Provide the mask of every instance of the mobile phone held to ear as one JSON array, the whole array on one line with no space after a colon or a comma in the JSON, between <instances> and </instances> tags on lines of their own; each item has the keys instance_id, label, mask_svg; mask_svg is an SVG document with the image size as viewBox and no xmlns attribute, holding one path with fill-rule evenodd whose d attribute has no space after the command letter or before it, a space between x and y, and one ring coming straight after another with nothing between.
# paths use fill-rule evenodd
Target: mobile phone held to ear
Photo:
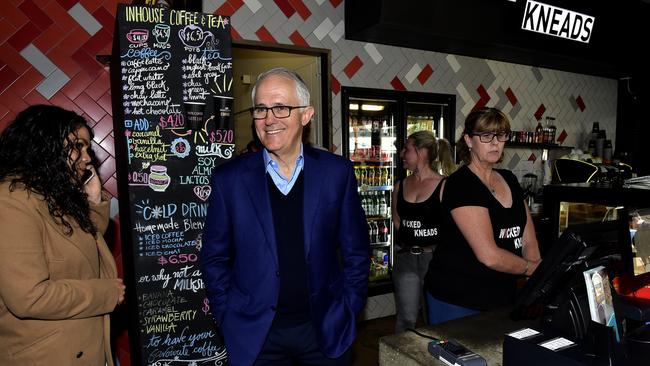
<instances>
[{"instance_id":1,"label":"mobile phone held to ear","mask_svg":"<svg viewBox=\"0 0 650 366\"><path fill-rule=\"evenodd\" d=\"M86 169L83 174L81 180L84 185L86 185L94 176L95 175L94 170L88 169Z\"/></svg>"}]
</instances>

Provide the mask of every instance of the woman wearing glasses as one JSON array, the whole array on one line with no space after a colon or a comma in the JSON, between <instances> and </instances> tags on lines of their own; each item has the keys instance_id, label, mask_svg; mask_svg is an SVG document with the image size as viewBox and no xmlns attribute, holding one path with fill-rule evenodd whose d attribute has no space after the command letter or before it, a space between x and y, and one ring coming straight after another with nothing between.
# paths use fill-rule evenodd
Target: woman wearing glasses
<instances>
[{"instance_id":1,"label":"woman wearing glasses","mask_svg":"<svg viewBox=\"0 0 650 366\"><path fill-rule=\"evenodd\" d=\"M433 298L429 298L430 322L435 323L510 304L514 301L517 279L522 276L531 276L541 260L532 219L522 190L515 176L508 170L493 168L501 159L505 143L509 139L510 125L507 116L496 108L482 108L472 112L467 116L463 133L458 142L458 152L465 164L448 178L443 187L442 207L449 212L445 239L438 245L425 280L425 286Z\"/></svg>"}]
</instances>

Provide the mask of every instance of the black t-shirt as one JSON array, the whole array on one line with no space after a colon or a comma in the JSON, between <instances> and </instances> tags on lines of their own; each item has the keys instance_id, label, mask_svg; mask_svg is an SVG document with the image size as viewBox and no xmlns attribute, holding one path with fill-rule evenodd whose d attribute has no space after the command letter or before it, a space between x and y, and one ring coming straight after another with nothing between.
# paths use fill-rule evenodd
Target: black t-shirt
<instances>
[{"instance_id":1,"label":"black t-shirt","mask_svg":"<svg viewBox=\"0 0 650 366\"><path fill-rule=\"evenodd\" d=\"M439 242L440 234L440 226L443 215L442 207L440 201L440 189L442 180L438 185L432 194L425 201L416 203L409 202L404 199L403 190L403 181L400 181L396 207L400 220L400 225L397 243L401 248L408 248L414 246L419 246L421 247L435 245Z\"/></svg>"},{"instance_id":2,"label":"black t-shirt","mask_svg":"<svg viewBox=\"0 0 650 366\"><path fill-rule=\"evenodd\" d=\"M442 204L447 213L443 232L445 236L434 253L425 281L426 288L437 299L464 307L479 310L486 310L513 303L516 290L516 281L518 276L492 270L479 261L451 217L450 211L456 208L466 206L478 206L487 208L492 225L494 239L498 247L521 256L522 239L527 219L524 203L524 194L516 178L510 171L495 168L493 172L500 174L509 186L512 196L512 207L504 208L481 181L467 166L463 166L449 177L444 188Z\"/></svg>"}]
</instances>

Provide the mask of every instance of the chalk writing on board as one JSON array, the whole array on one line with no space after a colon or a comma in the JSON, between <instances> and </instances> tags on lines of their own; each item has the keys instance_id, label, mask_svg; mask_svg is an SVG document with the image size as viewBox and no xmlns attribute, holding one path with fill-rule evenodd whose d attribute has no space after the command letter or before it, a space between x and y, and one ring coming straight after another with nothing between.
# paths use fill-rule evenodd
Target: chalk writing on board
<instances>
[{"instance_id":1,"label":"chalk writing on board","mask_svg":"<svg viewBox=\"0 0 650 366\"><path fill-rule=\"evenodd\" d=\"M215 167L233 156L235 139L232 125L222 122L232 109L232 59L230 55L229 18L221 16L171 9L119 5L117 11L119 52L115 52L119 73L119 88L115 92L122 106L123 118L114 119L127 166L120 177L126 181L128 204L120 209L129 209L128 222L123 225L131 229L124 243L129 243L134 262L133 280L136 289L138 322L133 330L142 351L140 364L160 366L227 365L227 354L212 320L198 261L208 200L211 193L210 178ZM218 111L220 125L214 123ZM189 108L198 104L203 108Z\"/></svg>"}]
</instances>

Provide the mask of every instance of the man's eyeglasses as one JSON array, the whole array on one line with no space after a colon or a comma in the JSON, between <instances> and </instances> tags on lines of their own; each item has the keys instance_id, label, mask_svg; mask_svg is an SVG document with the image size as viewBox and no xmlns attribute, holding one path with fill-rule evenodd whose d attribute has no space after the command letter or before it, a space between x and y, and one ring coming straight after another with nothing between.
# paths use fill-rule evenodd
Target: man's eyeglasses
<instances>
[{"instance_id":1,"label":"man's eyeglasses","mask_svg":"<svg viewBox=\"0 0 650 366\"><path fill-rule=\"evenodd\" d=\"M510 132L483 132L481 133L471 133L468 135L473 136L479 136L480 141L483 143L491 143L496 136L498 142L505 142L509 140L510 136Z\"/></svg>"},{"instance_id":2,"label":"man's eyeglasses","mask_svg":"<svg viewBox=\"0 0 650 366\"><path fill-rule=\"evenodd\" d=\"M250 111L253 119L265 119L267 116L269 110L271 110L273 114L276 118L288 118L290 115L292 110L295 109L304 108L308 106L294 106L278 105L272 107L256 106L251 108Z\"/></svg>"}]
</instances>

